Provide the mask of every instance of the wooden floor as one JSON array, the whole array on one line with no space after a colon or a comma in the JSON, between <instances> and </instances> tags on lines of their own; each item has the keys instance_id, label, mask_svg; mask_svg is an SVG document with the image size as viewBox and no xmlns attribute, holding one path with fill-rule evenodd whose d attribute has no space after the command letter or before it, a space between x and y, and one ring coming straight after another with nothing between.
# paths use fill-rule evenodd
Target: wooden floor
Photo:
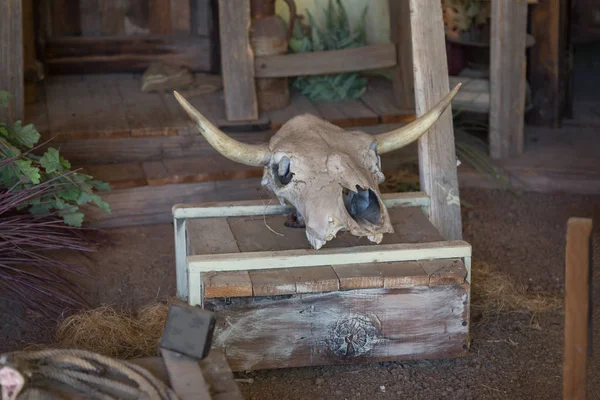
<instances>
[{"instance_id":1,"label":"wooden floor","mask_svg":"<svg viewBox=\"0 0 600 400\"><path fill-rule=\"evenodd\" d=\"M45 138L56 137L55 141L101 138L116 138L187 135L194 130L188 117L171 94L145 93L140 90L141 78L140 74L113 74L105 75L78 75L50 76L39 88L39 101L26 108L26 122L33 122ZM337 102L312 102L302 95L294 94L290 106L261 115L269 120L271 129L277 129L291 117L304 113L311 113L342 127L378 125L376 124L406 122L414 119L414 110L403 110L397 107L393 95L391 82L382 78L371 78L368 90L360 100ZM485 80L451 77L451 87L459 81L464 84L453 104L454 108L487 113L489 106L489 84ZM188 100L214 123L218 124L225 120L223 90L211 94L195 96Z\"/></svg>"}]
</instances>

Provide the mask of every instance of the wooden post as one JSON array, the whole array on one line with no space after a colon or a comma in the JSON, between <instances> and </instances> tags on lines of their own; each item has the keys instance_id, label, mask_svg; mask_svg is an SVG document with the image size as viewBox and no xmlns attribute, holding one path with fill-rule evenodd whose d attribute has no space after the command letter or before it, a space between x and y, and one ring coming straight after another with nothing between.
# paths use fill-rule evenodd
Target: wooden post
<instances>
[{"instance_id":1,"label":"wooden post","mask_svg":"<svg viewBox=\"0 0 600 400\"><path fill-rule=\"evenodd\" d=\"M590 310L591 241L592 219L574 218L569 218L567 226L566 263L565 268L565 327L564 350L563 385L563 400L585 400L587 396L587 361L589 334Z\"/></svg>"},{"instance_id":2,"label":"wooden post","mask_svg":"<svg viewBox=\"0 0 600 400\"><path fill-rule=\"evenodd\" d=\"M508 0L504 1L491 1L490 83L490 125L489 132L491 157L495 159L505 159L522 153L524 142L524 118L526 83L526 44L527 2L523 0Z\"/></svg>"},{"instance_id":3,"label":"wooden post","mask_svg":"<svg viewBox=\"0 0 600 400\"><path fill-rule=\"evenodd\" d=\"M219 23L221 54L221 63L225 100L226 119L230 121L249 121L258 119L258 111L257 94L255 84L254 57L249 38L249 30L251 22L250 7L250 0L231 1L227 0L219 0Z\"/></svg>"},{"instance_id":4,"label":"wooden post","mask_svg":"<svg viewBox=\"0 0 600 400\"><path fill-rule=\"evenodd\" d=\"M24 75L24 87L25 103L32 104L37 101L37 76L36 59L35 36L34 5L33 0L23 0L22 3L23 23L23 27Z\"/></svg>"},{"instance_id":5,"label":"wooden post","mask_svg":"<svg viewBox=\"0 0 600 400\"><path fill-rule=\"evenodd\" d=\"M568 81L567 56L568 17L567 0L545 0L534 6L532 10L532 33L536 42L530 51L531 57L530 80L534 110L533 117L527 120L532 123L558 128L564 113L564 106Z\"/></svg>"},{"instance_id":6,"label":"wooden post","mask_svg":"<svg viewBox=\"0 0 600 400\"><path fill-rule=\"evenodd\" d=\"M415 110L415 102L413 67L411 37L409 0L389 0L390 25L391 37L391 41L396 45L396 66L393 73L393 90L396 101L401 109Z\"/></svg>"},{"instance_id":7,"label":"wooden post","mask_svg":"<svg viewBox=\"0 0 600 400\"><path fill-rule=\"evenodd\" d=\"M22 4L22 0L2 0L0 3L0 90L8 91L12 96L12 100L9 105L8 109L0 108L0 122L6 122L13 123L17 120L22 120L24 111L24 78L23 37Z\"/></svg>"},{"instance_id":8,"label":"wooden post","mask_svg":"<svg viewBox=\"0 0 600 400\"><path fill-rule=\"evenodd\" d=\"M431 198L430 219L446 240L460 240L462 236L462 227L457 175L457 168L451 107L448 108L431 130L419 139L419 162L421 190L426 191ZM430 110L449 90L449 78L446 58L445 37L441 7L438 0L410 0L410 6L412 41L412 52L414 68L416 114L417 118Z\"/></svg>"}]
</instances>

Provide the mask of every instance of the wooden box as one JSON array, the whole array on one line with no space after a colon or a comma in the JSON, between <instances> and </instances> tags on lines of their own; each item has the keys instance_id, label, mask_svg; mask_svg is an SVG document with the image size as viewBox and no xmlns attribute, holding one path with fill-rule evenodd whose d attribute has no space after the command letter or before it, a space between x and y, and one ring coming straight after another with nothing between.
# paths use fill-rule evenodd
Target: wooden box
<instances>
[{"instance_id":1,"label":"wooden box","mask_svg":"<svg viewBox=\"0 0 600 400\"><path fill-rule=\"evenodd\" d=\"M384 201L389 211L396 233L385 236L381 245L343 233L319 250L310 249L304 229L284 227L285 213L291 210L279 205L267 205L260 201L176 206L173 211L175 226L179 297L216 313L217 323L212 346L223 351L234 371L335 364L457 357L466 354L469 344L469 310L471 246L463 241L445 241L427 218L429 199L425 193L384 194Z\"/></svg>"}]
</instances>

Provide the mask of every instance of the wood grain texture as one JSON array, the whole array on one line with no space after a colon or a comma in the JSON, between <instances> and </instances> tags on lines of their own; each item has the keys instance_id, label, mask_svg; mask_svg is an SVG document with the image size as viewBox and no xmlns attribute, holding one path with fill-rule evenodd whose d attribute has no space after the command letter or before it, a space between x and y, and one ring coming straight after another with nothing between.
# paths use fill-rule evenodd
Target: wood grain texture
<instances>
[{"instance_id":1,"label":"wood grain texture","mask_svg":"<svg viewBox=\"0 0 600 400\"><path fill-rule=\"evenodd\" d=\"M143 72L154 62L163 62L187 68L196 72L214 72L217 64L213 53L214 41L206 37L161 35L154 35L145 36L105 37L74 37L54 38L48 41L45 49L46 53L45 61L50 74L80 73Z\"/></svg>"},{"instance_id":2,"label":"wood grain texture","mask_svg":"<svg viewBox=\"0 0 600 400\"><path fill-rule=\"evenodd\" d=\"M394 83L389 82L387 79L379 78L370 78L367 90L361 97L361 101L379 117L379 122L383 124L394 123L405 123L410 122L415 119L414 108L409 110L401 108L400 103L395 97ZM414 97L414 90L411 95Z\"/></svg>"},{"instance_id":3,"label":"wood grain texture","mask_svg":"<svg viewBox=\"0 0 600 400\"><path fill-rule=\"evenodd\" d=\"M268 296L294 294L296 293L296 281L293 272L289 269L281 268L283 269L269 270L263 270L249 271L251 281L253 290L253 296Z\"/></svg>"},{"instance_id":4,"label":"wood grain texture","mask_svg":"<svg viewBox=\"0 0 600 400\"><path fill-rule=\"evenodd\" d=\"M192 358L161 347L160 351L168 373L170 384L178 398L182 400L211 400L209 388L203 376L202 371L197 361Z\"/></svg>"},{"instance_id":5,"label":"wood grain texture","mask_svg":"<svg viewBox=\"0 0 600 400\"><path fill-rule=\"evenodd\" d=\"M393 67L396 63L396 50L393 44L375 44L366 46L348 49L305 53L292 53L281 55L257 56L254 61L255 77L260 78L273 78L353 72L375 69Z\"/></svg>"},{"instance_id":6,"label":"wood grain texture","mask_svg":"<svg viewBox=\"0 0 600 400\"><path fill-rule=\"evenodd\" d=\"M216 254L239 253L238 245L226 219L222 218L206 218L200 219L188 220L186 226L186 233L188 245L188 254Z\"/></svg>"},{"instance_id":7,"label":"wood grain texture","mask_svg":"<svg viewBox=\"0 0 600 400\"><path fill-rule=\"evenodd\" d=\"M172 33L171 16L171 0L149 0L149 26L150 32L154 34L163 35Z\"/></svg>"},{"instance_id":8,"label":"wood grain texture","mask_svg":"<svg viewBox=\"0 0 600 400\"><path fill-rule=\"evenodd\" d=\"M248 271L234 271L225 273L219 272L210 272L202 273L201 277L203 286L204 296L206 298L230 298L252 296L253 292L252 282L248 273ZM190 286L190 299L192 295L192 291Z\"/></svg>"},{"instance_id":9,"label":"wood grain texture","mask_svg":"<svg viewBox=\"0 0 600 400\"><path fill-rule=\"evenodd\" d=\"M54 0L48 2L51 14L50 18L51 24L50 29L51 36L65 36L78 35L82 33L81 20L81 16L80 1L64 0Z\"/></svg>"},{"instance_id":10,"label":"wood grain texture","mask_svg":"<svg viewBox=\"0 0 600 400\"><path fill-rule=\"evenodd\" d=\"M22 0L22 7L23 29L23 53L24 97L24 104L32 104L37 102L37 83L36 52L36 37L35 16L33 0ZM26 109L23 117L27 117Z\"/></svg>"},{"instance_id":11,"label":"wood grain texture","mask_svg":"<svg viewBox=\"0 0 600 400\"><path fill-rule=\"evenodd\" d=\"M219 0L219 24L221 51L221 62L225 99L226 118L233 121L246 120L254 120L258 118L258 107L255 81L254 56L250 44L248 31L250 26L250 0L242 0L235 2L224 0Z\"/></svg>"},{"instance_id":12,"label":"wood grain texture","mask_svg":"<svg viewBox=\"0 0 600 400\"><path fill-rule=\"evenodd\" d=\"M464 323L469 316L468 295L468 285L421 287L389 290L383 289L359 290L313 294L307 294L256 301L251 298L233 298L229 305L219 299L206 300L206 308L217 313L217 322L213 339L213 348L224 350L233 371L240 371L276 368L391 361L418 359L452 358L466 355L468 347L468 326ZM264 322L275 320L277 324L276 328Z\"/></svg>"},{"instance_id":13,"label":"wood grain texture","mask_svg":"<svg viewBox=\"0 0 600 400\"><path fill-rule=\"evenodd\" d=\"M531 87L534 111L527 121L539 125L544 125L559 128L563 114L561 107L565 96L564 89L566 74L566 40L567 30L561 26L568 23L564 8L567 0L546 0L532 8L531 23L531 32L535 39L536 43L530 50L530 69L529 80Z\"/></svg>"},{"instance_id":14,"label":"wood grain texture","mask_svg":"<svg viewBox=\"0 0 600 400\"><path fill-rule=\"evenodd\" d=\"M141 164L136 162L130 162L132 163L110 164L100 166L90 165L82 166L82 172L92 176L96 179L109 183L112 190L124 189L148 185L145 174Z\"/></svg>"},{"instance_id":15,"label":"wood grain texture","mask_svg":"<svg viewBox=\"0 0 600 400\"><path fill-rule=\"evenodd\" d=\"M418 140L419 151L420 188L431 196L430 219L446 240L459 240L462 236L462 224L460 210L453 128L451 107L448 108L432 128ZM416 110L417 118L428 111L449 92L449 82L445 46L445 37L440 2L410 0L412 49L414 69Z\"/></svg>"},{"instance_id":16,"label":"wood grain texture","mask_svg":"<svg viewBox=\"0 0 600 400\"><path fill-rule=\"evenodd\" d=\"M490 87L490 112L489 121L490 155L495 159L507 159L523 152L524 140L524 118L526 83L525 79L526 69L526 43L527 3L523 1L491 1L491 8Z\"/></svg>"},{"instance_id":17,"label":"wood grain texture","mask_svg":"<svg viewBox=\"0 0 600 400\"><path fill-rule=\"evenodd\" d=\"M589 324L590 306L591 248L592 220L583 218L569 218L567 225L567 235L565 267L565 322L563 380L563 399L586 400L588 392L587 387L588 357L590 334Z\"/></svg>"},{"instance_id":18,"label":"wood grain texture","mask_svg":"<svg viewBox=\"0 0 600 400\"><path fill-rule=\"evenodd\" d=\"M11 124L18 120L22 120L24 116L25 103L23 41L22 4L22 0L2 0L0 3L0 90L7 91L11 94L12 98L9 102L8 108L0 108L0 121L7 122Z\"/></svg>"},{"instance_id":19,"label":"wood grain texture","mask_svg":"<svg viewBox=\"0 0 600 400\"><path fill-rule=\"evenodd\" d=\"M170 0L170 7L171 27L173 33L180 33L191 34L191 0Z\"/></svg>"},{"instance_id":20,"label":"wood grain texture","mask_svg":"<svg viewBox=\"0 0 600 400\"><path fill-rule=\"evenodd\" d=\"M396 65L393 71L393 92L396 104L399 108L411 111L415 109L415 100L414 83L412 47L410 13L409 1L405 0L389 0L390 26L391 42L396 46Z\"/></svg>"}]
</instances>

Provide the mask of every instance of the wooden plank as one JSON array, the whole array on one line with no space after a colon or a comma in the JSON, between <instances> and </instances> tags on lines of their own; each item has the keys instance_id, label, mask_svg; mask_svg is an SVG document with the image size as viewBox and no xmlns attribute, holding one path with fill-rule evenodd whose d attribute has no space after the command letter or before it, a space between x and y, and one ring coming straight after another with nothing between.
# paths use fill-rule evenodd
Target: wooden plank
<instances>
[{"instance_id":1,"label":"wooden plank","mask_svg":"<svg viewBox=\"0 0 600 400\"><path fill-rule=\"evenodd\" d=\"M48 41L45 50L45 62L50 74L74 73L143 72L154 62L164 62L190 69L196 72L214 72L217 64L212 49L216 44L209 38L192 36L176 37L169 35L159 36L153 35L145 36L111 37L72 37L54 38Z\"/></svg>"},{"instance_id":2,"label":"wooden plank","mask_svg":"<svg viewBox=\"0 0 600 400\"><path fill-rule=\"evenodd\" d=\"M409 261L407 262L397 262L379 263L375 264L377 269L379 270L383 279L383 287L386 289L393 289L417 286L425 286L429 285L429 275L424 271L419 262L415 261Z\"/></svg>"},{"instance_id":3,"label":"wooden plank","mask_svg":"<svg viewBox=\"0 0 600 400\"><path fill-rule=\"evenodd\" d=\"M236 253L240 251L235 238L225 218L208 218L204 219L188 220L186 224L186 229L188 245L188 254L194 254L198 255L205 254L221 254Z\"/></svg>"},{"instance_id":4,"label":"wooden plank","mask_svg":"<svg viewBox=\"0 0 600 400\"><path fill-rule=\"evenodd\" d=\"M465 282L467 271L463 262L458 259L445 259L441 260L433 260L419 261L419 263L423 269L429 276L429 285L445 285L462 284Z\"/></svg>"},{"instance_id":5,"label":"wooden plank","mask_svg":"<svg viewBox=\"0 0 600 400\"><path fill-rule=\"evenodd\" d=\"M80 20L81 34L84 36L96 36L101 35L102 25L100 6L100 0L79 0L80 6Z\"/></svg>"},{"instance_id":6,"label":"wooden plank","mask_svg":"<svg viewBox=\"0 0 600 400\"><path fill-rule=\"evenodd\" d=\"M384 288L384 278L381 271L377 267L377 263L366 263L364 264L342 265L334 265L332 267L338 277L340 290L361 289L380 288Z\"/></svg>"},{"instance_id":7,"label":"wooden plank","mask_svg":"<svg viewBox=\"0 0 600 400\"><path fill-rule=\"evenodd\" d=\"M177 202L173 208L173 216L180 219L187 218L228 217L241 216L264 215L284 214L292 211L292 207L282 206L277 202L260 200L244 201L232 201L234 200L216 203L193 203L185 204ZM382 198L384 205L388 208L400 206L405 207L426 207L430 204L427 194L422 192L407 192L405 193L383 193Z\"/></svg>"},{"instance_id":8,"label":"wooden plank","mask_svg":"<svg viewBox=\"0 0 600 400\"><path fill-rule=\"evenodd\" d=\"M170 125L170 114L165 105L160 95L156 93L145 93L140 90L140 81L132 76L130 79L124 79L117 81L117 89L123 104L131 136L168 136L177 134L177 130Z\"/></svg>"},{"instance_id":9,"label":"wooden plank","mask_svg":"<svg viewBox=\"0 0 600 400\"><path fill-rule=\"evenodd\" d=\"M32 123L40 133L44 139L49 137L49 131L48 108L46 102L46 96L44 84L40 84L37 88L37 101L31 104L26 104L25 109L25 116L24 123L27 124ZM45 147L57 145L54 142ZM61 147L61 155L64 155ZM72 161L69 157L64 157L69 160Z\"/></svg>"},{"instance_id":10,"label":"wooden plank","mask_svg":"<svg viewBox=\"0 0 600 400\"><path fill-rule=\"evenodd\" d=\"M591 321L590 316L590 284L592 263L591 256L592 249L591 245L592 225L592 220L584 218L569 218L567 225L567 236L565 266L565 324L563 380L563 399L586 400L588 392L587 387L588 359L590 332L589 325Z\"/></svg>"},{"instance_id":11,"label":"wooden plank","mask_svg":"<svg viewBox=\"0 0 600 400\"><path fill-rule=\"evenodd\" d=\"M98 0L101 18L101 32L107 36L117 36L125 34L125 16L128 5L128 0Z\"/></svg>"},{"instance_id":12,"label":"wooden plank","mask_svg":"<svg viewBox=\"0 0 600 400\"><path fill-rule=\"evenodd\" d=\"M396 105L402 109L413 111L415 108L415 101L412 47L410 15L410 11L409 2L405 0L388 0L390 15L390 26L391 40L394 44L396 49L396 65L393 71L393 93L396 101Z\"/></svg>"},{"instance_id":13,"label":"wooden plank","mask_svg":"<svg viewBox=\"0 0 600 400\"><path fill-rule=\"evenodd\" d=\"M243 253L237 254L233 257L229 254L192 255L187 258L189 272L220 271L232 271L280 268L284 266L288 268L330 265L367 263L374 262L410 261L414 260L467 257L471 255L471 246L463 241L443 241L445 242L415 243L359 246L351 248L323 248L319 250L309 249Z\"/></svg>"},{"instance_id":14,"label":"wooden plank","mask_svg":"<svg viewBox=\"0 0 600 400\"><path fill-rule=\"evenodd\" d=\"M379 117L380 123L386 124L391 123L411 122L415 119L414 108L411 110L402 109L396 105L400 103L394 98L394 88L392 83L385 79L379 78L370 78L367 91L363 95L360 100Z\"/></svg>"},{"instance_id":15,"label":"wooden plank","mask_svg":"<svg viewBox=\"0 0 600 400\"><path fill-rule=\"evenodd\" d=\"M258 113L257 96L254 79L255 77L254 58L249 41L248 32L250 25L250 0L244 0L237 2L219 0L219 23L221 50L221 63L225 97L226 119L234 121L258 119Z\"/></svg>"},{"instance_id":16,"label":"wooden plank","mask_svg":"<svg viewBox=\"0 0 600 400\"><path fill-rule=\"evenodd\" d=\"M489 130L490 144L490 155L495 159L507 159L523 152L524 140L524 116L526 83L525 79L526 67L526 41L527 3L520 1L492 1L491 6L490 90L490 126Z\"/></svg>"},{"instance_id":17,"label":"wooden plank","mask_svg":"<svg viewBox=\"0 0 600 400\"><path fill-rule=\"evenodd\" d=\"M275 110L269 111L266 114L269 118L271 122L271 128L275 131L281 128L281 126L294 117L303 114L310 114L322 118L322 116L317 108L309 99L296 91L292 91L290 104L287 107Z\"/></svg>"},{"instance_id":18,"label":"wooden plank","mask_svg":"<svg viewBox=\"0 0 600 400\"><path fill-rule=\"evenodd\" d=\"M162 348L161 347L160 351L167 369L171 386L179 399L184 400L211 400L211 397L208 386L204 379L201 368L196 360L190 357Z\"/></svg>"},{"instance_id":19,"label":"wooden plank","mask_svg":"<svg viewBox=\"0 0 600 400\"><path fill-rule=\"evenodd\" d=\"M248 271L230 271L226 272L204 272L201 277L203 285L204 298L246 297L247 296L252 296L253 292L253 287L249 276ZM190 287L190 302L192 299L192 294L194 294L194 290Z\"/></svg>"},{"instance_id":20,"label":"wooden plank","mask_svg":"<svg viewBox=\"0 0 600 400\"><path fill-rule=\"evenodd\" d=\"M355 126L374 125L379 123L379 118L377 114L370 109L360 100L344 100L346 101L329 102L321 101L317 102L313 102L313 104L317 109L324 119L339 127L345 128Z\"/></svg>"},{"instance_id":21,"label":"wooden plank","mask_svg":"<svg viewBox=\"0 0 600 400\"><path fill-rule=\"evenodd\" d=\"M23 68L24 80L24 104L32 104L37 102L37 83L38 76L36 64L36 38L35 17L33 0L23 0L22 4L23 22L23 50L24 64ZM27 110L25 109L24 119L27 115Z\"/></svg>"},{"instance_id":22,"label":"wooden plank","mask_svg":"<svg viewBox=\"0 0 600 400\"><path fill-rule=\"evenodd\" d=\"M306 267L294 268L291 270L296 286L296 293L300 294L307 293L317 293L337 291L340 287L339 280L333 268L329 266L311 267Z\"/></svg>"},{"instance_id":23,"label":"wooden plank","mask_svg":"<svg viewBox=\"0 0 600 400\"><path fill-rule=\"evenodd\" d=\"M152 34L163 35L172 34L171 15L171 0L149 0L149 29Z\"/></svg>"},{"instance_id":24,"label":"wooden plank","mask_svg":"<svg viewBox=\"0 0 600 400\"><path fill-rule=\"evenodd\" d=\"M141 164L136 162L131 163L115 164L110 164L99 166L89 165L83 166L82 172L92 176L96 179L108 182L113 190L129 188L147 185L147 181Z\"/></svg>"},{"instance_id":25,"label":"wooden plank","mask_svg":"<svg viewBox=\"0 0 600 400\"><path fill-rule=\"evenodd\" d=\"M241 371L278 368L423 359L452 358L466 355L468 348L468 326L462 324L469 318L469 305L465 301L468 294L467 285L420 287L387 290L383 289L371 289L366 296L364 290L355 290L313 294L307 294L271 300L266 298L257 303L251 298L233 298L229 305L223 300L207 300L204 307L217 313L217 321L213 339L213 348L225 351L232 371ZM275 329L264 321L278 321Z\"/></svg>"},{"instance_id":26,"label":"wooden plank","mask_svg":"<svg viewBox=\"0 0 600 400\"><path fill-rule=\"evenodd\" d=\"M7 91L11 94L12 98L9 102L8 108L0 108L0 121L7 122L11 124L18 120L22 120L24 116L25 101L24 88L24 74L23 41L22 4L21 0L2 0L0 6L0 90Z\"/></svg>"},{"instance_id":27,"label":"wooden plank","mask_svg":"<svg viewBox=\"0 0 600 400\"><path fill-rule=\"evenodd\" d=\"M82 34L81 19L80 1L60 0L54 0L49 3L51 15L50 17L51 21L51 36L65 36L78 35Z\"/></svg>"},{"instance_id":28,"label":"wooden plank","mask_svg":"<svg viewBox=\"0 0 600 400\"><path fill-rule=\"evenodd\" d=\"M546 0L532 8L531 29L536 42L530 50L530 71L529 82L531 86L532 98L534 109L528 122L539 125L544 125L559 128L563 113L561 108L564 95L563 88L566 69L566 39L567 31L561 26L568 23L563 8L567 0Z\"/></svg>"},{"instance_id":29,"label":"wooden plank","mask_svg":"<svg viewBox=\"0 0 600 400\"><path fill-rule=\"evenodd\" d=\"M253 296L268 296L292 294L296 294L296 283L294 275L290 269L282 268L283 269L269 270L261 270L249 271L249 275L252 283L253 291Z\"/></svg>"},{"instance_id":30,"label":"wooden plank","mask_svg":"<svg viewBox=\"0 0 600 400\"><path fill-rule=\"evenodd\" d=\"M376 44L347 49L304 53L290 53L282 55L259 56L254 59L254 70L257 78L270 78L315 75L352 72L391 67L396 65L396 52L394 44Z\"/></svg>"},{"instance_id":31,"label":"wooden plank","mask_svg":"<svg viewBox=\"0 0 600 400\"><path fill-rule=\"evenodd\" d=\"M191 0L170 0L170 7L171 27L173 33L180 33L191 34Z\"/></svg>"},{"instance_id":32,"label":"wooden plank","mask_svg":"<svg viewBox=\"0 0 600 400\"><path fill-rule=\"evenodd\" d=\"M212 10L213 4L211 0L192 0L191 4L192 22L192 30L196 35L201 36L212 37L214 34L213 9Z\"/></svg>"},{"instance_id":33,"label":"wooden plank","mask_svg":"<svg viewBox=\"0 0 600 400\"><path fill-rule=\"evenodd\" d=\"M199 159L194 158L180 159L165 159L161 161L154 161L142 163L149 185L159 185L183 183L200 182L219 180L241 179L254 178L260 178L263 173L263 169L250 167L228 160L217 159L217 157Z\"/></svg>"},{"instance_id":34,"label":"wooden plank","mask_svg":"<svg viewBox=\"0 0 600 400\"><path fill-rule=\"evenodd\" d=\"M462 227L457 176L455 148L451 107L448 108L433 127L418 140L419 151L420 188L432 197L429 212L430 220L446 240L453 240L462 238ZM412 49L414 67L416 110L417 117L426 113L449 92L449 82L445 46L445 37L440 4L434 1L425 2L414 0L410 0Z\"/></svg>"}]
</instances>

